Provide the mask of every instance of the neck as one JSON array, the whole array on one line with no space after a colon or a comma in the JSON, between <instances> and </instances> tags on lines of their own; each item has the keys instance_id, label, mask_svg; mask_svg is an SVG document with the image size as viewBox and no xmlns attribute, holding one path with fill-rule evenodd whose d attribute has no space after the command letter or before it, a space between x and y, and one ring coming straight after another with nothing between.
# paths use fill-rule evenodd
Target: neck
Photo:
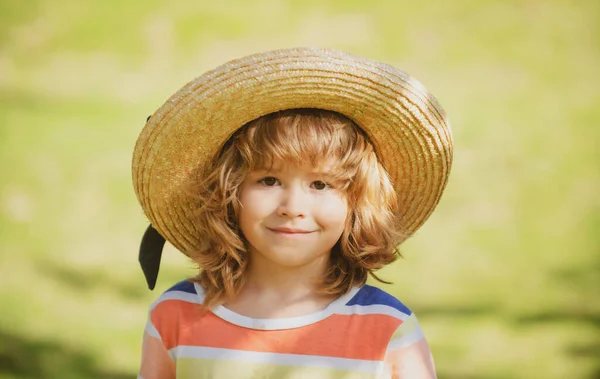
<instances>
[{"instance_id":1,"label":"neck","mask_svg":"<svg viewBox=\"0 0 600 379\"><path fill-rule=\"evenodd\" d=\"M323 259L316 260L305 266L289 267L282 267L255 255L246 272L246 281L243 288L234 300L223 305L233 311L249 317L262 318L294 317L312 313L324 309L337 297L318 293L319 279L323 278L329 263L329 255L324 255Z\"/></svg>"},{"instance_id":2,"label":"neck","mask_svg":"<svg viewBox=\"0 0 600 379\"><path fill-rule=\"evenodd\" d=\"M329 256L325 254L322 258L312 262L308 265L295 267L282 267L260 257L256 257L251 261L247 273L246 288L251 290L256 293L262 293L289 299L311 295L316 295L320 281L324 276L329 263Z\"/></svg>"}]
</instances>

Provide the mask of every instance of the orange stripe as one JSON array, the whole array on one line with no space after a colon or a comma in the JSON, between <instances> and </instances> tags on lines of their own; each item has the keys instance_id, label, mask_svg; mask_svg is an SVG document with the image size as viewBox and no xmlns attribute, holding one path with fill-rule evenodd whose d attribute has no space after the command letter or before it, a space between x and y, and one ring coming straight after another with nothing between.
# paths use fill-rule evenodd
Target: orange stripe
<instances>
[{"instance_id":1,"label":"orange stripe","mask_svg":"<svg viewBox=\"0 0 600 379\"><path fill-rule=\"evenodd\" d=\"M299 328L280 330L260 330L250 329L231 324L210 312L201 315L198 305L177 300L168 300L158 304L151 313L153 323L161 335L166 348L170 349L178 345L211 347L262 352L270 352L290 354L303 354L367 360L382 360L390 338L402 321L387 315L332 315L319 322Z\"/></svg>"}]
</instances>

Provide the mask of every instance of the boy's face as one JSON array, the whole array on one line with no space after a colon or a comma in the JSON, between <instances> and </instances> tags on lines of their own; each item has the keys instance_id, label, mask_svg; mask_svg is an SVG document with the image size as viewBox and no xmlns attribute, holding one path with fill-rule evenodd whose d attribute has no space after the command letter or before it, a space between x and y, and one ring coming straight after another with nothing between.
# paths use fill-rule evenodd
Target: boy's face
<instances>
[{"instance_id":1,"label":"boy's face","mask_svg":"<svg viewBox=\"0 0 600 379\"><path fill-rule=\"evenodd\" d=\"M295 166L276 161L271 170L265 170L250 172L243 183L239 196L241 204L239 216L239 224L244 235L251 246L250 253L253 262L268 262L270 267L292 268L309 265L326 266L332 248L339 239L344 228L348 212L347 200L342 191L338 191L333 184L329 185L327 174L318 172L310 165Z\"/></svg>"}]
</instances>

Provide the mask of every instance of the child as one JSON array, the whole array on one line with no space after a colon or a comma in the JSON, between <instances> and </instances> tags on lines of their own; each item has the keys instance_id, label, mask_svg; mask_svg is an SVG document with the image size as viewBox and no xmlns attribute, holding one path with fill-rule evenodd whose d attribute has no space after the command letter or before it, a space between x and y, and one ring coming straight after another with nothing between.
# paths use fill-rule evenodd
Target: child
<instances>
[{"instance_id":1,"label":"child","mask_svg":"<svg viewBox=\"0 0 600 379\"><path fill-rule=\"evenodd\" d=\"M436 378L430 350L415 315L395 297L366 284L367 276L398 258L397 246L419 228L437 205L448 177L452 156L450 128L439 104L418 82L393 67L332 50L302 48L267 52L229 62L205 74L185 86L150 117L136 144L133 163L133 177L136 193L152 224L141 243L140 260L150 288L154 287L165 238L199 265L199 274L170 288L152 305L144 337L140 379L195 378Z\"/></svg>"}]
</instances>

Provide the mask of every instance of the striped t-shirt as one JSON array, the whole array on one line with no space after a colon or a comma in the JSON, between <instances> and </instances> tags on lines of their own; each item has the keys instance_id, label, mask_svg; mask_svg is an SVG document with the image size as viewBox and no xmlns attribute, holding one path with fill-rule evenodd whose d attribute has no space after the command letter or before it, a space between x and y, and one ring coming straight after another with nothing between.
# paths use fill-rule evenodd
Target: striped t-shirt
<instances>
[{"instance_id":1,"label":"striped t-shirt","mask_svg":"<svg viewBox=\"0 0 600 379\"><path fill-rule=\"evenodd\" d=\"M175 370L177 379L228 378L309 378L313 379L362 378L384 378L390 376L390 370L385 361L387 356L424 338L417 319L407 307L394 297L380 289L368 285L353 289L333 302L325 309L309 315L282 319L254 319L233 312L222 306L217 306L209 312L201 312L200 307L204 297L204 291L200 285L187 281L182 281L163 293L151 307L145 337L150 340L144 343L144 354L156 356L161 353L150 349L161 349L170 359L169 363ZM140 378L144 376L144 359L141 367Z\"/></svg>"}]
</instances>

